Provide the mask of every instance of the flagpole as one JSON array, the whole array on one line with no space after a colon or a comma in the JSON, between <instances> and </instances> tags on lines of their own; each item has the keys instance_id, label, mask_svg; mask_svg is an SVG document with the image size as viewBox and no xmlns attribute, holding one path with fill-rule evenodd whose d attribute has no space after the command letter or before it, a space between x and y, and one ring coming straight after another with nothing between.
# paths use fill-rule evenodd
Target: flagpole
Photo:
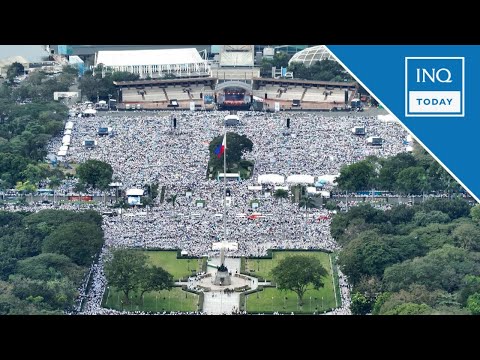
<instances>
[{"instance_id":1,"label":"flagpole","mask_svg":"<svg viewBox=\"0 0 480 360\"><path fill-rule=\"evenodd\" d=\"M227 146L226 139L226 128L224 125L224 130L225 146L223 155L224 159L224 178L223 199L223 215L224 235L224 243L222 244L221 251L221 265L224 265L224 248L226 240L227 235L226 224L226 150Z\"/></svg>"}]
</instances>

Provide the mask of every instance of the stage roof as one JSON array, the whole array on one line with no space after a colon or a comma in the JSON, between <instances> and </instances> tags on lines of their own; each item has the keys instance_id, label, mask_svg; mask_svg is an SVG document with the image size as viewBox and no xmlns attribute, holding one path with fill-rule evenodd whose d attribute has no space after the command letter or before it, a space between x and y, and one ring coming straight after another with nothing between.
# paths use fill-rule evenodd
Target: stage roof
<instances>
[{"instance_id":1,"label":"stage roof","mask_svg":"<svg viewBox=\"0 0 480 360\"><path fill-rule=\"evenodd\" d=\"M195 63L204 62L196 48L186 48L184 49L170 49L148 50L107 51L98 51L96 58L96 65L101 63L107 66L153 65L169 65Z\"/></svg>"}]
</instances>

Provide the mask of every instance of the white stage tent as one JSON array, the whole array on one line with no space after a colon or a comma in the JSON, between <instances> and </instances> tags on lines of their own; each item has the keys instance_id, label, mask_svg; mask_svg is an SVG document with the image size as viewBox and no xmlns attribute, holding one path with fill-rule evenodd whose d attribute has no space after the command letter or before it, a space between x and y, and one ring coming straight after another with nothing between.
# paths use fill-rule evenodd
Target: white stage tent
<instances>
[{"instance_id":1,"label":"white stage tent","mask_svg":"<svg viewBox=\"0 0 480 360\"><path fill-rule=\"evenodd\" d=\"M126 196L142 196L144 195L144 191L143 189L139 189L133 188L131 189L127 189L126 192Z\"/></svg>"},{"instance_id":2,"label":"white stage tent","mask_svg":"<svg viewBox=\"0 0 480 360\"><path fill-rule=\"evenodd\" d=\"M390 114L386 114L388 115L378 115L377 118L382 121L385 122L394 122L395 120L395 118Z\"/></svg>"},{"instance_id":3,"label":"white stage tent","mask_svg":"<svg viewBox=\"0 0 480 360\"><path fill-rule=\"evenodd\" d=\"M277 174L265 174L263 175L259 175L258 178L258 183L261 184L265 183L278 184L283 184L285 181L285 177Z\"/></svg>"},{"instance_id":4,"label":"white stage tent","mask_svg":"<svg viewBox=\"0 0 480 360\"><path fill-rule=\"evenodd\" d=\"M97 110L93 109L87 109L83 111L83 114L88 114L93 115L97 113Z\"/></svg>"},{"instance_id":5,"label":"white stage tent","mask_svg":"<svg viewBox=\"0 0 480 360\"><path fill-rule=\"evenodd\" d=\"M234 242L224 242L226 243L218 242L214 242L216 243L212 243L212 250L219 250L223 247L228 250L237 251L238 249L238 243Z\"/></svg>"},{"instance_id":6,"label":"white stage tent","mask_svg":"<svg viewBox=\"0 0 480 360\"><path fill-rule=\"evenodd\" d=\"M70 145L71 141L71 136L69 135L65 135L64 137L63 135L62 141L62 145Z\"/></svg>"},{"instance_id":7,"label":"white stage tent","mask_svg":"<svg viewBox=\"0 0 480 360\"><path fill-rule=\"evenodd\" d=\"M309 175L291 175L287 177L286 181L287 183L296 184L313 184L314 182L314 177Z\"/></svg>"}]
</instances>

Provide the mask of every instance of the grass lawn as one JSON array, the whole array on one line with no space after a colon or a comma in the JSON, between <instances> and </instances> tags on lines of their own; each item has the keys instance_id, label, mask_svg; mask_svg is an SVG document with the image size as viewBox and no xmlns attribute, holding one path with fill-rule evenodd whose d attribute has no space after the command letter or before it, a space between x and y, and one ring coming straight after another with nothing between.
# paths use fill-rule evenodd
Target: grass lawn
<instances>
[{"instance_id":1,"label":"grass lawn","mask_svg":"<svg viewBox=\"0 0 480 360\"><path fill-rule=\"evenodd\" d=\"M182 278L192 275L194 269L196 273L201 271L203 262L206 261L204 258L192 259L177 259L177 251L143 251L148 257L148 262L153 265L160 266L173 275L175 282Z\"/></svg>"},{"instance_id":2,"label":"grass lawn","mask_svg":"<svg viewBox=\"0 0 480 360\"><path fill-rule=\"evenodd\" d=\"M141 299L138 298L138 293L130 300L130 304L123 306L123 310L134 311L160 312L181 311L197 311L198 295L184 291L179 287L173 287L170 291L164 290L157 292L148 292L144 294L143 305ZM124 298L124 294L115 290L114 288L110 287L107 291L106 300L103 306L107 308L122 310L122 301Z\"/></svg>"},{"instance_id":3,"label":"grass lawn","mask_svg":"<svg viewBox=\"0 0 480 360\"><path fill-rule=\"evenodd\" d=\"M317 251L273 251L272 255L272 259L251 259L245 258L245 270L250 273L254 276L269 280L271 280L270 270L276 266L280 260L288 256L297 255L304 255L317 257L321 262L324 267L331 273L329 255L328 253Z\"/></svg>"},{"instance_id":4,"label":"grass lawn","mask_svg":"<svg viewBox=\"0 0 480 360\"><path fill-rule=\"evenodd\" d=\"M278 261L288 256L295 255L305 255L317 257L327 270L329 275L324 281L324 287L319 290L308 289L303 297L304 303L302 307L298 306L297 296L294 292L288 291L281 291L275 288L266 288L262 291L251 294L246 296L246 308L247 312L252 313L275 312L273 311L292 313L306 313L321 312L336 307L334 290L332 280L332 269L330 263L329 254L324 252L278 252L274 251L271 259L246 259L245 268L255 276L270 279L269 271L277 265Z\"/></svg>"}]
</instances>

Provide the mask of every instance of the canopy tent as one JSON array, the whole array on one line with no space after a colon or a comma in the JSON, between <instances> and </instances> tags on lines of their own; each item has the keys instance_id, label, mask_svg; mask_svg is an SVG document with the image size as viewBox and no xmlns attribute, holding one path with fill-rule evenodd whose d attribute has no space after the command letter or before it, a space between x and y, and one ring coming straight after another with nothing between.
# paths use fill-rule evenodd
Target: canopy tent
<instances>
[{"instance_id":1,"label":"canopy tent","mask_svg":"<svg viewBox=\"0 0 480 360\"><path fill-rule=\"evenodd\" d=\"M71 141L71 136L69 135L65 135L62 139L62 145L70 145Z\"/></svg>"},{"instance_id":2,"label":"canopy tent","mask_svg":"<svg viewBox=\"0 0 480 360\"><path fill-rule=\"evenodd\" d=\"M395 119L392 114L389 114L385 115L379 115L377 116L378 120L380 120L384 122L394 122L395 120Z\"/></svg>"},{"instance_id":3,"label":"canopy tent","mask_svg":"<svg viewBox=\"0 0 480 360\"><path fill-rule=\"evenodd\" d=\"M139 189L133 188L131 189L127 189L126 194L126 196L142 196L144 195L144 191L143 189Z\"/></svg>"},{"instance_id":4,"label":"canopy tent","mask_svg":"<svg viewBox=\"0 0 480 360\"><path fill-rule=\"evenodd\" d=\"M307 193L316 194L317 192L315 187L308 187L306 188L307 192Z\"/></svg>"},{"instance_id":5,"label":"canopy tent","mask_svg":"<svg viewBox=\"0 0 480 360\"><path fill-rule=\"evenodd\" d=\"M72 134L72 130L68 129L67 129L65 130L64 131L64 135L71 135Z\"/></svg>"},{"instance_id":6,"label":"canopy tent","mask_svg":"<svg viewBox=\"0 0 480 360\"><path fill-rule=\"evenodd\" d=\"M237 251L238 249L238 243L234 242L224 242L226 243L218 242L214 242L216 243L212 243L212 250L219 250L223 247L228 250Z\"/></svg>"},{"instance_id":7,"label":"canopy tent","mask_svg":"<svg viewBox=\"0 0 480 360\"><path fill-rule=\"evenodd\" d=\"M68 121L65 126L65 130L72 130L74 125L74 123L70 121Z\"/></svg>"},{"instance_id":8,"label":"canopy tent","mask_svg":"<svg viewBox=\"0 0 480 360\"><path fill-rule=\"evenodd\" d=\"M66 156L67 152L66 150L59 150L57 154L59 156Z\"/></svg>"},{"instance_id":9,"label":"canopy tent","mask_svg":"<svg viewBox=\"0 0 480 360\"><path fill-rule=\"evenodd\" d=\"M65 145L62 145L59 149L59 151L68 151L69 146Z\"/></svg>"},{"instance_id":10,"label":"canopy tent","mask_svg":"<svg viewBox=\"0 0 480 360\"><path fill-rule=\"evenodd\" d=\"M277 174L265 174L263 175L259 175L258 178L258 183L261 184L265 183L278 184L283 184L285 181L285 177Z\"/></svg>"},{"instance_id":11,"label":"canopy tent","mask_svg":"<svg viewBox=\"0 0 480 360\"><path fill-rule=\"evenodd\" d=\"M406 146L406 152L413 152L413 147L411 146Z\"/></svg>"},{"instance_id":12,"label":"canopy tent","mask_svg":"<svg viewBox=\"0 0 480 360\"><path fill-rule=\"evenodd\" d=\"M188 251L184 250L181 251L181 256L187 256L188 255Z\"/></svg>"},{"instance_id":13,"label":"canopy tent","mask_svg":"<svg viewBox=\"0 0 480 360\"><path fill-rule=\"evenodd\" d=\"M97 110L89 108L85 110L84 109L83 114L88 114L93 115L97 113Z\"/></svg>"},{"instance_id":14,"label":"canopy tent","mask_svg":"<svg viewBox=\"0 0 480 360\"><path fill-rule=\"evenodd\" d=\"M296 184L313 184L314 182L314 177L309 175L291 175L287 177L286 181L287 183Z\"/></svg>"}]
</instances>

